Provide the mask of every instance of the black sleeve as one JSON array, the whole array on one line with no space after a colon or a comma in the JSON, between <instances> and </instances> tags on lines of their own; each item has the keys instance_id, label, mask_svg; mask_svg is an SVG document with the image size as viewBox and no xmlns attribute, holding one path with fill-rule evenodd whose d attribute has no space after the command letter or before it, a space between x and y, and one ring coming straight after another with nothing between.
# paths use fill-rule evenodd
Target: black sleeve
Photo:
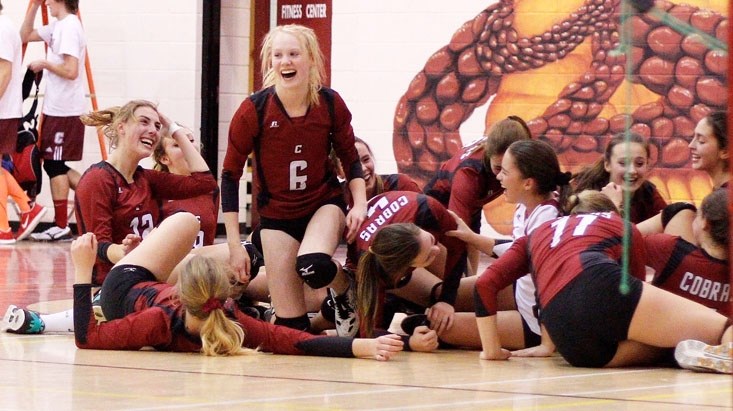
<instances>
[{"instance_id":1,"label":"black sleeve","mask_svg":"<svg viewBox=\"0 0 733 411\"><path fill-rule=\"evenodd\" d=\"M239 188L239 180L233 180L232 176L225 170L222 172L221 179L221 204L222 212L238 212L239 208L239 200L238 196Z\"/></svg>"},{"instance_id":2,"label":"black sleeve","mask_svg":"<svg viewBox=\"0 0 733 411\"><path fill-rule=\"evenodd\" d=\"M322 337L314 338L296 343L296 347L301 350L307 355L318 356L354 358L352 347L354 339L349 337L344 337L324 336Z\"/></svg>"},{"instance_id":3,"label":"black sleeve","mask_svg":"<svg viewBox=\"0 0 733 411\"><path fill-rule=\"evenodd\" d=\"M76 341L82 344L86 344L87 336L87 332L92 314L91 290L93 285L89 284L74 284L73 288L74 296L73 306L74 305L73 317L75 337Z\"/></svg>"}]
</instances>

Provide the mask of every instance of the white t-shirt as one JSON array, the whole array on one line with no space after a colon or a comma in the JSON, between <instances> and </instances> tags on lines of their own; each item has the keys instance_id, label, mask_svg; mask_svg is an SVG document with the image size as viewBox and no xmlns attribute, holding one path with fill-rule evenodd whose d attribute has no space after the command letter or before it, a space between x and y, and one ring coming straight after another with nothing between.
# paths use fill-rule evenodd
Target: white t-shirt
<instances>
[{"instance_id":1,"label":"white t-shirt","mask_svg":"<svg viewBox=\"0 0 733 411\"><path fill-rule=\"evenodd\" d=\"M518 204L514 214L512 235L514 240L530 234L536 228L544 222L557 218L560 214L556 201L552 200L539 205L527 216L525 204ZM535 315L533 307L537 304L536 292L536 288L529 274L527 274L516 281L515 292L515 298L518 310L532 331L539 335L541 334L539 320Z\"/></svg>"},{"instance_id":2,"label":"white t-shirt","mask_svg":"<svg viewBox=\"0 0 733 411\"><path fill-rule=\"evenodd\" d=\"M86 39L81 23L76 15L70 14L61 20L54 21L49 24L38 29L38 34L48 45L47 60L55 65L62 64L64 55L68 55L78 59L79 74L75 80L69 80L61 77L47 70L44 70L44 78L46 86L42 113L49 115L63 117L80 115L88 111L88 105L85 97L84 74Z\"/></svg>"},{"instance_id":3,"label":"white t-shirt","mask_svg":"<svg viewBox=\"0 0 733 411\"><path fill-rule=\"evenodd\" d=\"M0 98L0 119L12 119L22 117L22 84L23 76L22 67L21 40L18 29L14 25L10 19L4 15L0 15L0 59L11 62L11 78L5 91Z\"/></svg>"}]
</instances>

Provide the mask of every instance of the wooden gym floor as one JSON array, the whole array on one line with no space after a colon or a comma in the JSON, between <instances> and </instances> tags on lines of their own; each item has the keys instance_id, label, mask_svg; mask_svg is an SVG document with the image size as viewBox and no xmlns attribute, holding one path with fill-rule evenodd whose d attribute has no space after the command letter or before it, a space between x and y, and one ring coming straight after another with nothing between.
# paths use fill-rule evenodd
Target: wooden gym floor
<instances>
[{"instance_id":1,"label":"wooden gym floor","mask_svg":"<svg viewBox=\"0 0 733 411\"><path fill-rule=\"evenodd\" d=\"M76 350L72 334L47 334L40 336L26 336L0 333L0 410L136 410L277 409L354 409L387 410L427 409L446 410L530 409L611 410L710 410L731 409L733 388L731 376L695 373L683 370L660 368L596 369L572 368L558 356L548 359L515 359L505 362L479 361L477 351L444 350L434 353L403 353L390 362L262 354L232 358L209 358L194 354ZM4 312L8 304L28 305L44 313L71 307L73 272L67 244L40 244L25 241L16 245L0 247L0 311Z\"/></svg>"}]
</instances>

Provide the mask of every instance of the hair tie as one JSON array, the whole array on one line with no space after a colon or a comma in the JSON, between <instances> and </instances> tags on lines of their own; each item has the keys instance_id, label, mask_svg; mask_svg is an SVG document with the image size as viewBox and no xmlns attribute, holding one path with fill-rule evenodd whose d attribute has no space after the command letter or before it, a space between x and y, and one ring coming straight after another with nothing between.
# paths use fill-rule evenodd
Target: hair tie
<instances>
[{"instance_id":1,"label":"hair tie","mask_svg":"<svg viewBox=\"0 0 733 411\"><path fill-rule=\"evenodd\" d=\"M222 308L222 304L220 300L214 297L210 297L202 307L202 309L203 313L208 314L215 309L219 309Z\"/></svg>"},{"instance_id":2,"label":"hair tie","mask_svg":"<svg viewBox=\"0 0 733 411\"><path fill-rule=\"evenodd\" d=\"M571 180L572 176L573 175L569 172L562 172L557 175L556 180L557 185L561 186L568 185Z\"/></svg>"}]
</instances>

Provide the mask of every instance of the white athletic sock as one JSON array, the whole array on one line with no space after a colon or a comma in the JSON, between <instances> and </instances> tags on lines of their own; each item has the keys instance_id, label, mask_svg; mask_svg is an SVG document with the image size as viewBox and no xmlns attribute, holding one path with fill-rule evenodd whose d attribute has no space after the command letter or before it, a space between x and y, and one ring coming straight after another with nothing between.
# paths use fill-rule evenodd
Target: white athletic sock
<instances>
[{"instance_id":1,"label":"white athletic sock","mask_svg":"<svg viewBox=\"0 0 733 411\"><path fill-rule=\"evenodd\" d=\"M45 328L44 332L74 332L73 313L73 308L68 310L51 314L42 314L41 318L45 324Z\"/></svg>"}]
</instances>

